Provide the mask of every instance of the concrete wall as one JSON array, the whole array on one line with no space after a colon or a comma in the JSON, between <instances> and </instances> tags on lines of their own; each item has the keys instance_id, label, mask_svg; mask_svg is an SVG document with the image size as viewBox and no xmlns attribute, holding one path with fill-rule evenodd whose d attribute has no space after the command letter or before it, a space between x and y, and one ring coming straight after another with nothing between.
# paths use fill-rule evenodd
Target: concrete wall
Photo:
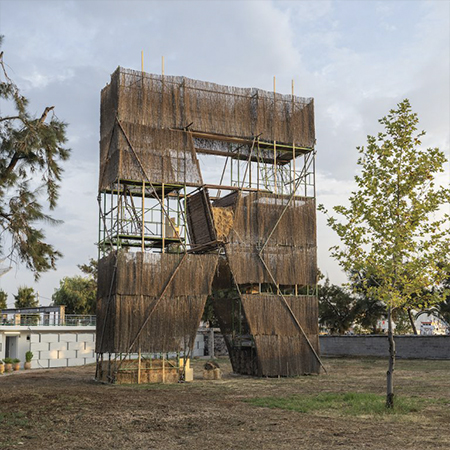
<instances>
[{"instance_id":1,"label":"concrete wall","mask_svg":"<svg viewBox=\"0 0 450 450\"><path fill-rule=\"evenodd\" d=\"M45 368L77 366L96 362L95 353L95 326L77 327L58 327L54 326L44 327L9 326L5 327L0 327L0 359L5 358L8 346L11 358L20 358L22 367L25 360L25 354L28 350L33 352L32 368ZM203 333L198 333L195 340L191 356L198 357L205 356L205 337Z\"/></svg>"},{"instance_id":2,"label":"concrete wall","mask_svg":"<svg viewBox=\"0 0 450 450\"><path fill-rule=\"evenodd\" d=\"M30 336L30 349L34 355L32 363L32 368L44 368L59 367L78 366L95 362L95 331L89 332L82 330L81 332L73 331L75 332L32 333Z\"/></svg>"},{"instance_id":3,"label":"concrete wall","mask_svg":"<svg viewBox=\"0 0 450 450\"><path fill-rule=\"evenodd\" d=\"M326 356L367 356L384 357L388 356L388 343L386 335L346 335L342 336L320 336L320 341L321 355ZM402 335L400 336L395 336L396 350L396 354L398 358L425 359L450 359L450 336L426 336Z\"/></svg>"}]
</instances>

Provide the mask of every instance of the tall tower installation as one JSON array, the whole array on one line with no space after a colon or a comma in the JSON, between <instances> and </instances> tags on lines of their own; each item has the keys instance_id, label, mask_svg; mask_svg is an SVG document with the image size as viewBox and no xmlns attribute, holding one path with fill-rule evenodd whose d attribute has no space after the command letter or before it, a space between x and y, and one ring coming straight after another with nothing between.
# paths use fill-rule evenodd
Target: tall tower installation
<instances>
[{"instance_id":1,"label":"tall tower installation","mask_svg":"<svg viewBox=\"0 0 450 450\"><path fill-rule=\"evenodd\" d=\"M148 74L118 67L101 94L99 205L99 265L97 315L97 378L115 383L122 372L128 374L128 381L157 380L150 375L161 366L176 377L184 375L183 363L190 355L207 297L211 296L215 313L224 335L234 372L263 376L292 376L320 371L318 332L315 183L315 140L313 100L253 88L247 89L219 85L181 77Z\"/></svg>"}]
</instances>

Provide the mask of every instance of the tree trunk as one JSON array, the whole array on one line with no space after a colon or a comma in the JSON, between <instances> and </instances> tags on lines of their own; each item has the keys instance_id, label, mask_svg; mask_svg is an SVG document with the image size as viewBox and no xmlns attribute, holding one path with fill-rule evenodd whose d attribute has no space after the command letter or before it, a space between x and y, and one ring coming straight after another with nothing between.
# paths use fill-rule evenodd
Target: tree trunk
<instances>
[{"instance_id":1,"label":"tree trunk","mask_svg":"<svg viewBox=\"0 0 450 450\"><path fill-rule=\"evenodd\" d=\"M390 305L388 308L388 331L389 353L389 364L387 374L387 387L386 408L394 408L394 388L393 379L395 360L395 345L392 326L392 309Z\"/></svg>"},{"instance_id":2,"label":"tree trunk","mask_svg":"<svg viewBox=\"0 0 450 450\"><path fill-rule=\"evenodd\" d=\"M407 308L407 311L408 315L414 335L417 335L417 328L416 328L414 319L411 312L411 308Z\"/></svg>"}]
</instances>

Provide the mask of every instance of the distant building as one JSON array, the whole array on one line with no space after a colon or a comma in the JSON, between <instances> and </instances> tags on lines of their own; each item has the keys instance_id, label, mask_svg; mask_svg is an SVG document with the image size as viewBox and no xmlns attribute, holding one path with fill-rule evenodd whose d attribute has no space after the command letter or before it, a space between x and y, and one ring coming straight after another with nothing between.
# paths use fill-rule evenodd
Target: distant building
<instances>
[{"instance_id":1,"label":"distant building","mask_svg":"<svg viewBox=\"0 0 450 450\"><path fill-rule=\"evenodd\" d=\"M450 329L449 325L442 319L426 312L422 312L424 313L416 315L416 327L420 335L443 335L450 334Z\"/></svg>"},{"instance_id":2,"label":"distant building","mask_svg":"<svg viewBox=\"0 0 450 450\"><path fill-rule=\"evenodd\" d=\"M0 314L0 359L7 357L20 359L21 363L25 361L25 355L28 350L33 353L32 368L43 368L77 366L95 362L95 316L75 315L66 315L64 306L57 306L53 307L45 307L2 310Z\"/></svg>"}]
</instances>

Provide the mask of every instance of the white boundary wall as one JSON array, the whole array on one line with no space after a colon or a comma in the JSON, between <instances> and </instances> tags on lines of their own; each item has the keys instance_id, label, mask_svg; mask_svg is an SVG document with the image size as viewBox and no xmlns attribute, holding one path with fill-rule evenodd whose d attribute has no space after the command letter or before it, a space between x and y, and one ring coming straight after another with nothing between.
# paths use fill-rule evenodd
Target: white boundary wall
<instances>
[{"instance_id":1,"label":"white boundary wall","mask_svg":"<svg viewBox=\"0 0 450 450\"><path fill-rule=\"evenodd\" d=\"M7 344L9 347L9 353L12 358L19 358L22 366L25 359L25 353L30 350L33 354L32 368L46 368L76 366L93 363L95 362L95 326L78 327L52 326L48 327L0 326L0 360L6 356Z\"/></svg>"},{"instance_id":2,"label":"white boundary wall","mask_svg":"<svg viewBox=\"0 0 450 450\"><path fill-rule=\"evenodd\" d=\"M25 361L25 353L29 351L33 352L32 369L45 368L79 366L95 362L95 339L96 335L95 326L35 326L31 327L23 326L0 326L0 360L6 356L6 347L9 346L10 357L20 359L22 368ZM205 340L203 334L198 333L195 340L192 357L200 357L204 355Z\"/></svg>"}]
</instances>

